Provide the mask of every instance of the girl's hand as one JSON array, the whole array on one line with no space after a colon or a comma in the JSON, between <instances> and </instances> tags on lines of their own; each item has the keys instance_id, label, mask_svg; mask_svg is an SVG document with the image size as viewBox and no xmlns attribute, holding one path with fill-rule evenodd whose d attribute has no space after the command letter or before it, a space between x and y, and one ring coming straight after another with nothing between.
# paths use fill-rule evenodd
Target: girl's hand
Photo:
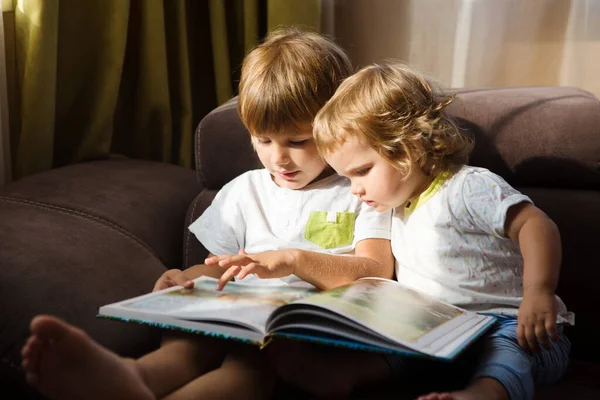
<instances>
[{"instance_id":1,"label":"girl's hand","mask_svg":"<svg viewBox=\"0 0 600 400\"><path fill-rule=\"evenodd\" d=\"M242 279L248 275L253 274L262 279L284 277L295 273L296 265L295 258L291 250L282 250L266 252L250 255L241 249L236 256L228 255L216 256L205 259L206 265L217 265L226 270L221 277L217 285L217 290L221 290L232 278Z\"/></svg>"},{"instance_id":2,"label":"girl's hand","mask_svg":"<svg viewBox=\"0 0 600 400\"><path fill-rule=\"evenodd\" d=\"M153 289L153 292L175 286L180 285L186 288L190 289L194 287L194 282L182 271L178 269L171 269L162 274L161 276L157 281Z\"/></svg>"},{"instance_id":3,"label":"girl's hand","mask_svg":"<svg viewBox=\"0 0 600 400\"><path fill-rule=\"evenodd\" d=\"M519 309L517 335L518 343L524 350L537 352L541 350L540 345L548 350L551 346L550 338L553 342L558 340L558 334L556 325L557 309L557 302L553 292L537 288L532 288L524 290L523 300Z\"/></svg>"}]
</instances>

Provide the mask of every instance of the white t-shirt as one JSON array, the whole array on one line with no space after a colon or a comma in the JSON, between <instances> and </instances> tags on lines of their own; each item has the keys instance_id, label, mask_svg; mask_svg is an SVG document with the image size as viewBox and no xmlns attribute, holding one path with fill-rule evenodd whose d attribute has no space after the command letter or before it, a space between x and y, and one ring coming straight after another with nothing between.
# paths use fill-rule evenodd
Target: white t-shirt
<instances>
[{"instance_id":1,"label":"white t-shirt","mask_svg":"<svg viewBox=\"0 0 600 400\"><path fill-rule=\"evenodd\" d=\"M399 207L394 210L392 221L392 247L396 262L396 274L399 281L434 297L473 311L511 315L516 315L523 296L523 261L518 244L506 236L504 228L507 212L510 207L522 202L532 202L529 198L508 185L502 178L486 169L468 166L464 166L451 177L440 176L410 207ZM557 297L559 308L558 322L573 323L574 315L568 312L563 302Z\"/></svg>"},{"instance_id":2,"label":"white t-shirt","mask_svg":"<svg viewBox=\"0 0 600 400\"><path fill-rule=\"evenodd\" d=\"M296 191L276 186L266 168L246 172L225 185L219 192L212 203L198 219L190 225L189 229L206 248L214 255L235 254L243 247L248 254L291 248L334 254L353 254L356 243L362 240L371 238L390 239L391 212L381 213L363 203L351 193L348 179L335 175L327 177ZM294 275L279 279L260 279L250 275L242 281L263 284L290 284L312 287Z\"/></svg>"}]
</instances>

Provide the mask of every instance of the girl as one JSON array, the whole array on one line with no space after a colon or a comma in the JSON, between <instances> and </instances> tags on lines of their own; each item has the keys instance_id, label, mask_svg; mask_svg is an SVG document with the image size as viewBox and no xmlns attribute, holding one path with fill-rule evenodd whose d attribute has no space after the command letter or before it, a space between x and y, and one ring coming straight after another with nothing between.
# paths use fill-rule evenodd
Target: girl
<instances>
[{"instance_id":1,"label":"girl","mask_svg":"<svg viewBox=\"0 0 600 400\"><path fill-rule=\"evenodd\" d=\"M364 202L382 212L392 209L392 245L397 279L407 285L437 298L470 310L497 316L497 323L485 338L484 351L477 365L470 384L462 390L450 393L432 393L419 398L424 400L471 399L532 399L535 384L549 384L557 381L566 369L570 344L557 323L572 323L573 316L554 293L558 279L561 254L560 238L556 225L524 195L510 186L499 176L485 169L463 165L473 145L442 110L452 100L439 96L426 78L406 65L394 63L366 67L343 82L332 98L316 116L313 129L318 149L338 174L351 178L351 191ZM397 360L394 373L402 373L409 361Z\"/></svg>"}]
</instances>

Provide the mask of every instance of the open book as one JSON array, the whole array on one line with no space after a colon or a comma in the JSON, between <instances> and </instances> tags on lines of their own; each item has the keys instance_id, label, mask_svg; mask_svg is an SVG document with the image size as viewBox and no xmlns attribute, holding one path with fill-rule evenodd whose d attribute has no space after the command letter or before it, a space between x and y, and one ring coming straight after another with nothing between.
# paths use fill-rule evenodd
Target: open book
<instances>
[{"instance_id":1,"label":"open book","mask_svg":"<svg viewBox=\"0 0 600 400\"><path fill-rule=\"evenodd\" d=\"M216 279L202 277L195 280L195 289L184 289L178 286L101 307L99 316L245 341L263 347L272 338L283 337L363 350L418 355L450 360L494 323L494 318L466 311L417 292L395 281L376 278L365 278L344 286L322 292L293 286L270 286L229 282L222 291L216 291Z\"/></svg>"}]
</instances>

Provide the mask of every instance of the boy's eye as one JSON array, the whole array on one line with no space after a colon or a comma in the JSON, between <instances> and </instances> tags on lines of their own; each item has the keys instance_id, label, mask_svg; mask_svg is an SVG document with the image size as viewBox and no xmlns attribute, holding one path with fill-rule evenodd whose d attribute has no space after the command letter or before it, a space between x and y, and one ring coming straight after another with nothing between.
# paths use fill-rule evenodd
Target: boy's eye
<instances>
[{"instance_id":1,"label":"boy's eye","mask_svg":"<svg viewBox=\"0 0 600 400\"><path fill-rule=\"evenodd\" d=\"M290 140L289 143L296 146L302 145L308 142L308 139L303 139L305 140L300 140L294 141Z\"/></svg>"},{"instance_id":2,"label":"boy's eye","mask_svg":"<svg viewBox=\"0 0 600 400\"><path fill-rule=\"evenodd\" d=\"M370 171L371 167L366 167L368 168L363 168L359 170L358 170L354 173L359 176L363 176L367 174Z\"/></svg>"},{"instance_id":3,"label":"boy's eye","mask_svg":"<svg viewBox=\"0 0 600 400\"><path fill-rule=\"evenodd\" d=\"M266 139L260 138L256 140L259 142L257 143L266 144L267 144L271 142L271 140L270 139Z\"/></svg>"}]
</instances>

